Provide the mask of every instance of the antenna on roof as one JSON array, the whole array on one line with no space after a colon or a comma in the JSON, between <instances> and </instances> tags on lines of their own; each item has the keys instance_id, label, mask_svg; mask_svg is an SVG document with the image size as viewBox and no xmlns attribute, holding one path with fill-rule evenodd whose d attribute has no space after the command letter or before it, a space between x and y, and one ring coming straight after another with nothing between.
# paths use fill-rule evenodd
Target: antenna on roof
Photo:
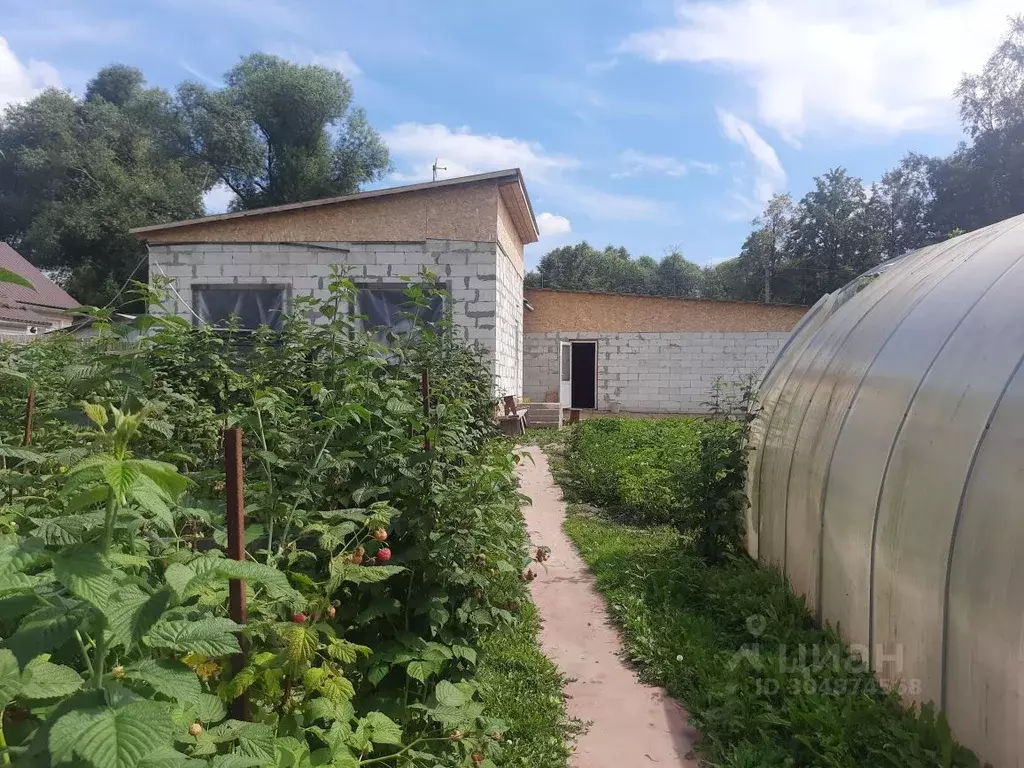
<instances>
[{"instance_id":1,"label":"antenna on roof","mask_svg":"<svg viewBox=\"0 0 1024 768\"><path fill-rule=\"evenodd\" d=\"M436 158L432 167L433 175L433 181L437 182L437 174L439 170L447 170L447 167L438 166L439 158Z\"/></svg>"}]
</instances>

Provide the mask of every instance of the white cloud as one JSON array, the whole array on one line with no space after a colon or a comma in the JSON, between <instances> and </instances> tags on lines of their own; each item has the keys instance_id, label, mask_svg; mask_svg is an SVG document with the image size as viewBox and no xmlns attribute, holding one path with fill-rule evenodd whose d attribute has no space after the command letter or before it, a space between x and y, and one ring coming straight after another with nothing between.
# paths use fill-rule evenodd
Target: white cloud
<instances>
[{"instance_id":1,"label":"white cloud","mask_svg":"<svg viewBox=\"0 0 1024 768\"><path fill-rule=\"evenodd\" d=\"M807 130L841 130L860 129L889 132L933 128L952 121L956 113L950 97L963 72L979 70L1006 31L1008 15L1021 10L1018 0L729 0L678 3L676 24L631 35L623 42L622 49L657 62L681 62L714 65L734 73L754 92L759 120L776 129L794 144Z\"/></svg>"},{"instance_id":2,"label":"white cloud","mask_svg":"<svg viewBox=\"0 0 1024 768\"><path fill-rule=\"evenodd\" d=\"M570 156L550 153L539 143L521 139L474 133L467 127L454 130L440 124L405 123L385 132L382 136L402 170L392 175L393 179L401 181L421 181L432 179L432 166L437 160L439 180L489 171L517 167L521 169L528 185L540 187L548 200L552 200L561 208L595 218L621 220L652 219L664 210L662 204L648 198L608 193L577 182L572 173L581 168L580 160Z\"/></svg>"},{"instance_id":3,"label":"white cloud","mask_svg":"<svg viewBox=\"0 0 1024 768\"><path fill-rule=\"evenodd\" d=\"M291 45L272 48L271 52L283 58L303 64L311 64L321 66L339 71L347 77L355 77L362 74L362 70L356 63L348 52L343 50L323 51L315 51L311 49Z\"/></svg>"},{"instance_id":4,"label":"white cloud","mask_svg":"<svg viewBox=\"0 0 1024 768\"><path fill-rule=\"evenodd\" d=\"M226 212L231 202L235 199L235 195L227 185L222 182L214 186L203 195L203 202L206 215L213 215Z\"/></svg>"},{"instance_id":5,"label":"white cloud","mask_svg":"<svg viewBox=\"0 0 1024 768\"><path fill-rule=\"evenodd\" d=\"M754 189L753 198L756 203L762 204L768 201L773 194L782 190L786 182L786 175L775 149L764 140L752 126L728 111L719 108L717 112L725 137L745 149L754 162Z\"/></svg>"},{"instance_id":6,"label":"white cloud","mask_svg":"<svg viewBox=\"0 0 1024 768\"><path fill-rule=\"evenodd\" d=\"M645 175L662 175L670 177L681 177L693 170L711 174L716 173L718 169L716 165L709 163L697 161L684 161L671 156L646 153L632 149L628 149L621 154L619 159L624 169L612 175L616 178Z\"/></svg>"},{"instance_id":7,"label":"white cloud","mask_svg":"<svg viewBox=\"0 0 1024 768\"><path fill-rule=\"evenodd\" d=\"M26 64L22 63L13 52L4 37L0 36L0 109L10 104L27 100L48 87L59 87L61 83L59 74L53 66L45 62L30 59Z\"/></svg>"},{"instance_id":8,"label":"white cloud","mask_svg":"<svg viewBox=\"0 0 1024 768\"><path fill-rule=\"evenodd\" d=\"M537 217L537 222L539 233L541 238L555 237L571 233L571 223L568 218L548 212L542 212Z\"/></svg>"},{"instance_id":9,"label":"white cloud","mask_svg":"<svg viewBox=\"0 0 1024 768\"><path fill-rule=\"evenodd\" d=\"M579 164L575 158L548 153L539 143L493 135L473 134L467 126L454 131L440 124L403 123L384 133L384 139L393 155L410 161L413 173L399 176L405 179L430 179L435 158L443 170L439 171L438 178L449 178L483 172L517 167L522 169L529 181L541 181L560 171L576 168Z\"/></svg>"}]
</instances>

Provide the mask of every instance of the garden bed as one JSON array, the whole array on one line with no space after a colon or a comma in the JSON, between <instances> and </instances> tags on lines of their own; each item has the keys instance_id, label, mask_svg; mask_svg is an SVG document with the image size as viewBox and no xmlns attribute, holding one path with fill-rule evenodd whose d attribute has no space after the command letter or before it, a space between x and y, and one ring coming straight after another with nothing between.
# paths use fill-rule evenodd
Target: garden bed
<instances>
[{"instance_id":1,"label":"garden bed","mask_svg":"<svg viewBox=\"0 0 1024 768\"><path fill-rule=\"evenodd\" d=\"M529 754L535 730L551 743L549 767L564 765L566 723L555 672L535 652L535 621L519 576L528 563L511 447L494 434L490 375L476 351L455 342L446 325L391 337L386 349L340 309L353 300L354 284L337 273L330 299L316 306L300 298L278 332L211 331L167 315L142 316L131 329L141 341L125 344L98 310L95 340L56 336L25 346L0 346L0 453L5 505L0 512L0 743L4 763L44 766L65 763L102 768L374 766L487 768ZM237 551L230 547L225 508L235 494L221 442L224 427L241 428L246 516ZM496 671L515 663L530 669L518 682L520 694L544 706L514 705L494 683ZM429 302L422 288L410 286L409 303ZM328 321L309 322L310 309Z\"/></svg>"}]
</instances>

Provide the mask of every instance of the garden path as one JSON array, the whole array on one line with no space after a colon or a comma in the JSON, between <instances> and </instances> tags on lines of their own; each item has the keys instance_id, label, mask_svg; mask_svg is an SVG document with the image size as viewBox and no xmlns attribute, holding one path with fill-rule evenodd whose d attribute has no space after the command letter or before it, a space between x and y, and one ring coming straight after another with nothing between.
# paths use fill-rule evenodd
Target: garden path
<instances>
[{"instance_id":1,"label":"garden path","mask_svg":"<svg viewBox=\"0 0 1024 768\"><path fill-rule=\"evenodd\" d=\"M571 765L575 768L631 768L635 766L698 766L690 751L700 735L688 724L688 713L661 688L641 683L620 657L621 643L603 598L594 588L594 579L561 527L566 513L560 489L552 479L546 456L537 446L527 446L534 460L525 459L518 467L521 489L533 502L524 509L527 529L534 546L549 546L553 552L546 564L531 566L538 577L529 585L542 622L540 641L542 649L570 681L565 687L568 714L591 724L588 731L580 737Z\"/></svg>"}]
</instances>

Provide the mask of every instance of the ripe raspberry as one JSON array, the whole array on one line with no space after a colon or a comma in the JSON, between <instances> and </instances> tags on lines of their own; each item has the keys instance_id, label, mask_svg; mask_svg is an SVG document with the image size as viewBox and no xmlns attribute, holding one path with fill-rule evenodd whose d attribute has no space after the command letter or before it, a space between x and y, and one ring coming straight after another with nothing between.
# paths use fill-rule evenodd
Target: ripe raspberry
<instances>
[{"instance_id":1,"label":"ripe raspberry","mask_svg":"<svg viewBox=\"0 0 1024 768\"><path fill-rule=\"evenodd\" d=\"M384 547L377 551L376 557L380 562L384 563L388 562L391 558L392 554L390 548Z\"/></svg>"},{"instance_id":2,"label":"ripe raspberry","mask_svg":"<svg viewBox=\"0 0 1024 768\"><path fill-rule=\"evenodd\" d=\"M306 623L307 617L304 613L300 612L294 612L291 617L291 621L295 623L302 624Z\"/></svg>"}]
</instances>

